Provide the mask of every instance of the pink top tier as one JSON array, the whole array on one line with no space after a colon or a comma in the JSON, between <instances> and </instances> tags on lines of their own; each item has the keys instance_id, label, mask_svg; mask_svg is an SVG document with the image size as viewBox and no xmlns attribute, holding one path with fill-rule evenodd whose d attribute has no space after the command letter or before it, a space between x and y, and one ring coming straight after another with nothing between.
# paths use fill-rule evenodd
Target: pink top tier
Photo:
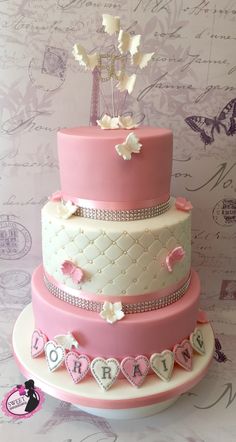
<instances>
[{"instance_id":1,"label":"pink top tier","mask_svg":"<svg viewBox=\"0 0 236 442\"><path fill-rule=\"evenodd\" d=\"M79 199L79 206L118 210L124 210L148 207L152 207L168 200L170 195L170 184L172 165L172 132L168 129L149 127L141 127L130 130L121 129L113 130L103 130L98 127L80 127L76 128L66 129L58 131L58 146L61 186L62 193L64 199ZM132 155L131 160L125 160L116 153L115 145L123 143L130 132L134 132L142 146L140 153Z\"/></svg>"}]
</instances>

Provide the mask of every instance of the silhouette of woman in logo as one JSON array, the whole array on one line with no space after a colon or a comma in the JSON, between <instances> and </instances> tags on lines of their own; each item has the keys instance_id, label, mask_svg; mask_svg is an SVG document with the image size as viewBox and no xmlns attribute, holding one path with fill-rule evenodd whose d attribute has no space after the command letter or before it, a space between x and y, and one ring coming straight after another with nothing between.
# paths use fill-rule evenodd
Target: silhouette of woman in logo
<instances>
[{"instance_id":1,"label":"silhouette of woman in logo","mask_svg":"<svg viewBox=\"0 0 236 442\"><path fill-rule=\"evenodd\" d=\"M25 411L29 413L36 409L39 403L39 400L34 388L34 382L31 378L30 380L26 381L24 385L25 385L25 389L29 391L25 393L25 396L29 397L29 399L26 406Z\"/></svg>"}]
</instances>

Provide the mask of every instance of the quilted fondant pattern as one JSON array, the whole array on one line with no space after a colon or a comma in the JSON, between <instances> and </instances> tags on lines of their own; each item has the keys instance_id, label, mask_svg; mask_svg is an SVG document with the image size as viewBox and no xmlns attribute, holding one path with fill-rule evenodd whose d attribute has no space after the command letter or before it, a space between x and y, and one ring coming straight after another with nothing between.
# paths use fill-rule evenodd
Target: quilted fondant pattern
<instances>
[{"instance_id":1,"label":"quilted fondant pattern","mask_svg":"<svg viewBox=\"0 0 236 442\"><path fill-rule=\"evenodd\" d=\"M96 221L73 216L67 220L57 218L56 211L56 203L49 202L43 209L42 226L43 260L45 270L57 280L69 286L92 293L114 295L132 295L150 293L178 282L187 274L190 268L190 249L191 237L190 214L178 211L173 207L166 213L156 218L141 221L127 222L120 222ZM85 273L85 280L78 285L74 284L69 276L61 274L60 265L64 260L71 260L83 269ZM185 258L175 266L173 272L169 273L164 263L167 253L178 245L182 245L186 253Z\"/></svg>"}]
</instances>

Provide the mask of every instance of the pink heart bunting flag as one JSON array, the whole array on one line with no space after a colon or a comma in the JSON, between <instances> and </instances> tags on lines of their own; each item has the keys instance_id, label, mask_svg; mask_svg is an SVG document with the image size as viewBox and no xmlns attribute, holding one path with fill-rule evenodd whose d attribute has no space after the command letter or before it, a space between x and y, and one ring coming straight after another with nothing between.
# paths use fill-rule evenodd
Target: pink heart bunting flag
<instances>
[{"instance_id":1,"label":"pink heart bunting flag","mask_svg":"<svg viewBox=\"0 0 236 442\"><path fill-rule=\"evenodd\" d=\"M136 387L140 387L144 381L145 378L149 370L149 361L145 356L141 355L135 358L131 357L127 357L122 360L121 365L121 370L124 375L131 384Z\"/></svg>"},{"instance_id":2,"label":"pink heart bunting flag","mask_svg":"<svg viewBox=\"0 0 236 442\"><path fill-rule=\"evenodd\" d=\"M46 343L48 340L47 336L39 330L37 329L35 329L32 335L31 342L31 355L34 359L43 353L44 353L44 347Z\"/></svg>"},{"instance_id":3,"label":"pink heart bunting flag","mask_svg":"<svg viewBox=\"0 0 236 442\"><path fill-rule=\"evenodd\" d=\"M90 362L89 358L85 355L81 355L74 351L71 351L66 354L65 361L66 368L68 372L72 378L74 383L76 384L82 380L87 374L89 372L90 366Z\"/></svg>"}]
</instances>

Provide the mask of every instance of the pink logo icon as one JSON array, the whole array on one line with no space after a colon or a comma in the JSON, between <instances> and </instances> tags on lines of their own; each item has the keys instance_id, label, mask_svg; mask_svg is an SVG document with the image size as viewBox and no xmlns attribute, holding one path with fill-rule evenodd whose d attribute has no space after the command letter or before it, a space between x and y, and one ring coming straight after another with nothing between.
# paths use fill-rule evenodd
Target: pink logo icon
<instances>
[{"instance_id":1,"label":"pink logo icon","mask_svg":"<svg viewBox=\"0 0 236 442\"><path fill-rule=\"evenodd\" d=\"M38 357L38 356L44 352L44 347L46 343L48 340L47 336L39 330L35 329L32 335L31 344L31 356L34 358Z\"/></svg>"},{"instance_id":2,"label":"pink logo icon","mask_svg":"<svg viewBox=\"0 0 236 442\"><path fill-rule=\"evenodd\" d=\"M169 272L171 272L173 271L173 267L175 264L183 259L185 255L185 252L182 246L178 246L172 250L166 257L166 265L167 267Z\"/></svg>"},{"instance_id":3,"label":"pink logo icon","mask_svg":"<svg viewBox=\"0 0 236 442\"><path fill-rule=\"evenodd\" d=\"M75 284L76 284L82 280L84 275L84 273L82 269L74 264L74 263L68 260L66 260L62 263L61 268L61 270L64 275L69 275L72 279Z\"/></svg>"},{"instance_id":4,"label":"pink logo icon","mask_svg":"<svg viewBox=\"0 0 236 442\"><path fill-rule=\"evenodd\" d=\"M71 352L68 352L65 358L65 363L67 370L68 371L72 378L74 383L78 383L79 382L85 377L88 372L90 368L90 362L89 358L85 355L80 355L74 351L69 351Z\"/></svg>"},{"instance_id":5,"label":"pink logo icon","mask_svg":"<svg viewBox=\"0 0 236 442\"><path fill-rule=\"evenodd\" d=\"M1 407L4 414L10 417L17 418L25 419L30 417L42 408L42 404L44 401L44 395L42 391L38 388L34 386L34 380L30 379L25 382L24 385L18 385L8 392L4 397L1 403Z\"/></svg>"},{"instance_id":6,"label":"pink logo icon","mask_svg":"<svg viewBox=\"0 0 236 442\"><path fill-rule=\"evenodd\" d=\"M136 387L140 387L144 381L149 369L149 361L145 356L141 355L135 358L131 357L127 357L122 360L121 365L121 370L124 375L132 385Z\"/></svg>"},{"instance_id":7,"label":"pink logo icon","mask_svg":"<svg viewBox=\"0 0 236 442\"><path fill-rule=\"evenodd\" d=\"M192 210L193 208L191 202L182 197L177 197L175 202L175 206L177 210L180 210L188 212Z\"/></svg>"}]
</instances>

